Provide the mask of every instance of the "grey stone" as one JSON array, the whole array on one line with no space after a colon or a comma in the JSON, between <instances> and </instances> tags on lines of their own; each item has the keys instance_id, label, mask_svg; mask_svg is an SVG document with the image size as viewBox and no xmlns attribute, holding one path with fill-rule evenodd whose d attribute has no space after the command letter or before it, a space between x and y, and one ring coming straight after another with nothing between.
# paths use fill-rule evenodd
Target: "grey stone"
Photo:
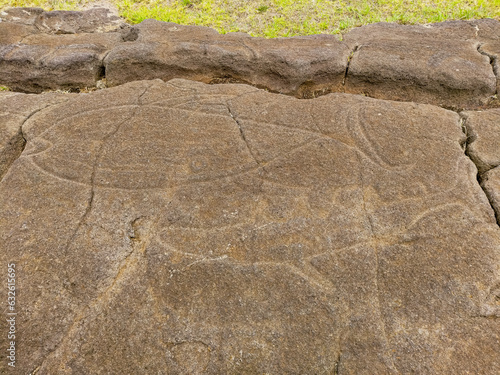
<instances>
[{"instance_id":1,"label":"grey stone","mask_svg":"<svg viewBox=\"0 0 500 375\"><path fill-rule=\"evenodd\" d=\"M0 184L0 262L16 262L20 317L17 372L28 373L37 368L37 375L113 373L224 374L389 374L393 373L446 374L474 373L491 375L500 373L499 266L500 232L488 200L476 180L476 168L460 147L465 140L458 114L429 105L378 100L355 95L331 94L307 101L275 94L244 85L210 85L182 80L132 82L122 86L79 95L29 118L22 127L27 146ZM6 351L7 335L0 335L0 350ZM6 319L0 319L0 331L6 332ZM6 296L6 283L1 284L0 291Z\"/></svg>"},{"instance_id":2,"label":"grey stone","mask_svg":"<svg viewBox=\"0 0 500 375\"><path fill-rule=\"evenodd\" d=\"M20 24L29 25L34 25L37 17L44 13L44 9L37 7L19 7L17 8L11 8L4 10L0 12L0 22L4 22Z\"/></svg>"}]
</instances>

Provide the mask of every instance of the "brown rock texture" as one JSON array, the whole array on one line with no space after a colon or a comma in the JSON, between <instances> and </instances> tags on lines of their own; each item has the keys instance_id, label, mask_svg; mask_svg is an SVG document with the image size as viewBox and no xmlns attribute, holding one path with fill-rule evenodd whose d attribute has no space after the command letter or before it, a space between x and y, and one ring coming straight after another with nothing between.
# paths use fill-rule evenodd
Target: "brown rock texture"
<instances>
[{"instance_id":1,"label":"brown rock texture","mask_svg":"<svg viewBox=\"0 0 500 375\"><path fill-rule=\"evenodd\" d=\"M474 112L462 112L465 128L468 138L466 150L467 154L475 164L478 170L478 178L490 202L496 213L497 220L500 224L500 182L498 166L500 165L500 109L490 109L490 110Z\"/></svg>"},{"instance_id":2,"label":"brown rock texture","mask_svg":"<svg viewBox=\"0 0 500 375\"><path fill-rule=\"evenodd\" d=\"M432 105L386 101L337 92L307 101L268 92L246 85L212 85L177 79L130 82L118 87L68 97L20 120L27 145L0 182L0 216L1 264L16 262L19 316L18 363L11 373L68 374L496 374L500 373L500 233L491 205L476 178L477 168L462 150L468 141L462 130L463 116ZM2 95L2 106L18 103L26 94ZM1 335L0 349L6 352L7 340ZM1 319L0 330L6 332L6 320Z\"/></svg>"},{"instance_id":3,"label":"brown rock texture","mask_svg":"<svg viewBox=\"0 0 500 375\"><path fill-rule=\"evenodd\" d=\"M481 177L481 184L484 190L487 195L491 205L495 211L498 223L500 223L500 168L496 167L484 173ZM494 297L497 304L500 299L500 290L498 290Z\"/></svg>"},{"instance_id":4,"label":"brown rock texture","mask_svg":"<svg viewBox=\"0 0 500 375\"><path fill-rule=\"evenodd\" d=\"M457 23L422 26L405 26L394 24L379 23L356 28L346 35L345 42L355 46L355 51L350 62L346 83L346 92L362 94L378 98L429 103L455 108L485 105L496 92L496 78L490 64L490 58L477 51L480 45L477 39L469 39L475 29L471 23Z\"/></svg>"},{"instance_id":5,"label":"brown rock texture","mask_svg":"<svg viewBox=\"0 0 500 375\"><path fill-rule=\"evenodd\" d=\"M132 27L103 8L79 12L46 12L39 8L13 8L0 13L0 84L18 92L0 92L0 255L1 283L0 353L10 353L7 265L16 263L16 367L0 355L0 374L335 374L500 374L500 110L498 106L500 22L491 19L410 26L375 24L355 29L340 38L329 35L272 39L254 38L242 33L219 34L213 29L147 20ZM87 88L112 87L84 94ZM43 92L62 89L81 93Z\"/></svg>"},{"instance_id":6,"label":"brown rock texture","mask_svg":"<svg viewBox=\"0 0 500 375\"><path fill-rule=\"evenodd\" d=\"M147 20L129 30L123 39L128 42L119 45L111 51L104 61L108 83L113 86L140 79L160 78L164 80L181 77L208 83L230 81L243 82L275 92L303 97L312 97L324 92L341 91L348 57L350 52L347 46L331 35L320 35L301 37L268 39L260 38L253 38L241 33L231 33L221 36L213 29L196 26L184 26L152 20Z\"/></svg>"},{"instance_id":7,"label":"brown rock texture","mask_svg":"<svg viewBox=\"0 0 500 375\"><path fill-rule=\"evenodd\" d=\"M112 45L121 41L120 33L100 33L98 34L85 34L63 35L33 34L24 37L22 43L0 46L0 81L13 90L25 92L41 92L45 90L55 90L59 89L70 90L81 89L95 86L96 82L104 78L104 68L102 64L102 60Z\"/></svg>"},{"instance_id":8,"label":"brown rock texture","mask_svg":"<svg viewBox=\"0 0 500 375\"><path fill-rule=\"evenodd\" d=\"M25 146L25 140L22 131L22 126L26 120L36 113L53 104L69 99L69 96L58 94L50 94L42 96L32 95L25 95L9 92L1 92L0 98L0 181L9 168L12 163L19 157Z\"/></svg>"},{"instance_id":9,"label":"brown rock texture","mask_svg":"<svg viewBox=\"0 0 500 375\"><path fill-rule=\"evenodd\" d=\"M500 165L500 109L491 109L491 110L472 112L463 112L464 121L469 139L467 152L469 156L477 166L479 173L483 173L499 165Z\"/></svg>"},{"instance_id":10,"label":"brown rock texture","mask_svg":"<svg viewBox=\"0 0 500 375\"><path fill-rule=\"evenodd\" d=\"M109 10L104 8L96 8L83 11L45 11L41 8L11 8L4 11L0 12L0 22L4 22L34 26L40 32L55 34L95 33L112 31L116 31L125 25L124 21L115 15Z\"/></svg>"},{"instance_id":11,"label":"brown rock texture","mask_svg":"<svg viewBox=\"0 0 500 375\"><path fill-rule=\"evenodd\" d=\"M207 27L178 25L149 19L135 26L127 25L105 9L100 8L79 12L45 12L39 8L13 8L2 13L0 25L0 83L16 91L37 93L60 88L73 91L100 86L99 81L106 79L107 86L115 86L134 81L159 78L165 81L176 78L182 78L208 83L244 83L273 92L303 98L312 98L334 92L347 92L383 99L426 103L457 110L498 106L500 35L500 22L493 20L457 21L426 25L373 24L357 28L344 35L342 42L334 35L320 35L271 39L255 38L242 33L219 34L214 30Z\"/></svg>"}]
</instances>

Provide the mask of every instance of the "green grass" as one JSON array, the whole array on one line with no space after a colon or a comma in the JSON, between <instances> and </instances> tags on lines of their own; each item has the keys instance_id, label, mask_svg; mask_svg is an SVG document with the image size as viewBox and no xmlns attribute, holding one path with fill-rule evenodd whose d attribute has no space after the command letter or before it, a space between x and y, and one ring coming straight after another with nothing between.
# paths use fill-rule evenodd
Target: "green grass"
<instances>
[{"instance_id":1,"label":"green grass","mask_svg":"<svg viewBox=\"0 0 500 375\"><path fill-rule=\"evenodd\" d=\"M402 24L432 23L448 20L491 18L500 19L500 0L416 0L412 1L394 0L354 0L350 1L334 0L245 0L240 1L228 0L111 0L117 7L121 15L131 23L137 23L149 18L189 25L202 25L212 27L223 33L234 31L246 32L254 36L277 37L323 33L335 34L344 32L354 27L376 22L396 22ZM64 1L48 0L0 0L0 9L15 6L38 6L48 10L57 9L79 9L89 1L83 0Z\"/></svg>"}]
</instances>

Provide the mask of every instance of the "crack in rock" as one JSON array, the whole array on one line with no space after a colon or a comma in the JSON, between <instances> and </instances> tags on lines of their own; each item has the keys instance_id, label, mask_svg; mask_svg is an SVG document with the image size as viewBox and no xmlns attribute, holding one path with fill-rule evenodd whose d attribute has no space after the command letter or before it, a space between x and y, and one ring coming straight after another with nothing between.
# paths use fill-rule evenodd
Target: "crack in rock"
<instances>
[{"instance_id":1,"label":"crack in rock","mask_svg":"<svg viewBox=\"0 0 500 375\"><path fill-rule=\"evenodd\" d=\"M241 137L246 146L247 149L256 164L260 166L261 164L256 157L250 146L242 127L239 120L237 118L233 113L228 103L226 103L226 106L230 116L234 121L238 128Z\"/></svg>"},{"instance_id":2,"label":"crack in rock","mask_svg":"<svg viewBox=\"0 0 500 375\"><path fill-rule=\"evenodd\" d=\"M500 73L498 70L498 64L497 57L488 53L482 49L482 47L484 43L479 43L477 47L477 51L482 55L486 56L489 58L491 67L494 74L497 80L497 82L500 78ZM499 95L498 90L498 85L497 83L497 88L495 92L495 96Z\"/></svg>"},{"instance_id":3,"label":"crack in rock","mask_svg":"<svg viewBox=\"0 0 500 375\"><path fill-rule=\"evenodd\" d=\"M3 167L0 171L0 184L3 180L3 179L17 159L19 159L25 149L27 144L27 141L23 127L24 128L25 124L34 116L39 113L50 107L60 104L59 102L55 103L49 103L41 107L34 110L27 116L25 118L19 126L19 129L17 133L11 141L7 150L5 150L5 154L10 154L10 157L5 157L7 159L5 163L3 163ZM3 156L0 155L1 159Z\"/></svg>"},{"instance_id":4,"label":"crack in rock","mask_svg":"<svg viewBox=\"0 0 500 375\"><path fill-rule=\"evenodd\" d=\"M495 167L490 167L481 173L479 172L481 168L478 161L471 153L470 145L475 141L477 136L467 127L467 117L463 112L459 112L459 126L463 133L464 133L465 137L461 144L462 149L464 150L464 154L469 158L476 167L477 171L478 170L476 178L479 186L484 193L490 206L493 211L496 221L497 225L500 226L500 213L496 208L495 210L494 199L490 191L485 187L484 182L484 174Z\"/></svg>"},{"instance_id":5,"label":"crack in rock","mask_svg":"<svg viewBox=\"0 0 500 375\"><path fill-rule=\"evenodd\" d=\"M350 64L353 58L355 53L358 49L361 46L355 45L348 57L345 71L342 83L343 88L344 86L344 91L345 93L345 88L346 80L348 75Z\"/></svg>"}]
</instances>

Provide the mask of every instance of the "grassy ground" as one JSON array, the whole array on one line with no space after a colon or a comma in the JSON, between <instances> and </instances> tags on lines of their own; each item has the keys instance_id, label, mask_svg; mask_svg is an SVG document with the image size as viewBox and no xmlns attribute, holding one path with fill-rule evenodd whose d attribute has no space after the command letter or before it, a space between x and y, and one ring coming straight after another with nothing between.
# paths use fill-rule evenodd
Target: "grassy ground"
<instances>
[{"instance_id":1,"label":"grassy ground","mask_svg":"<svg viewBox=\"0 0 500 375\"><path fill-rule=\"evenodd\" d=\"M106 0L115 5L122 16L132 23L138 23L145 19L150 18L184 24L195 24L213 27L222 33L233 31L243 31L255 36L275 37L324 33L337 34L360 25L383 21L407 24L439 22L454 19L468 19L491 18L500 19L500 0L415 0L411 1L393 0L237 0ZM55 0L0 0L0 9L15 6L38 6L47 10L62 9L78 9L92 1L84 0L59 1Z\"/></svg>"}]
</instances>

